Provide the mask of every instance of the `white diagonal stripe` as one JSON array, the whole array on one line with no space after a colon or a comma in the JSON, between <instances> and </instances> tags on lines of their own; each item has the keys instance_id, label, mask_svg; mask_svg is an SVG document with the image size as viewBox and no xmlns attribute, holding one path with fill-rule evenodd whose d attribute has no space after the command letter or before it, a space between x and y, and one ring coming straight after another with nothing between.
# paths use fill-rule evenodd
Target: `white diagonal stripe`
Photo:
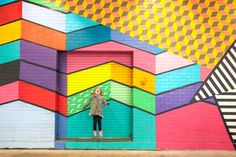
<instances>
[{"instance_id":1,"label":"white diagonal stripe","mask_svg":"<svg viewBox=\"0 0 236 157\"><path fill-rule=\"evenodd\" d=\"M202 91L200 90L199 92L203 99L207 98L206 97Z\"/></svg>"},{"instance_id":2,"label":"white diagonal stripe","mask_svg":"<svg viewBox=\"0 0 236 157\"><path fill-rule=\"evenodd\" d=\"M203 89L205 90L209 97L210 96L211 98L212 94L211 93L205 85L203 85Z\"/></svg>"},{"instance_id":3,"label":"white diagonal stripe","mask_svg":"<svg viewBox=\"0 0 236 157\"><path fill-rule=\"evenodd\" d=\"M217 85L222 93L225 92L223 88L216 78L215 77L213 73L212 76L211 76L213 80Z\"/></svg>"},{"instance_id":4,"label":"white diagonal stripe","mask_svg":"<svg viewBox=\"0 0 236 157\"><path fill-rule=\"evenodd\" d=\"M195 99L197 101L199 101L200 100L198 96L196 94Z\"/></svg>"},{"instance_id":5,"label":"white diagonal stripe","mask_svg":"<svg viewBox=\"0 0 236 157\"><path fill-rule=\"evenodd\" d=\"M212 84L210 80L207 80L207 82L211 88L215 93L213 94L220 94L218 92Z\"/></svg>"},{"instance_id":6,"label":"white diagonal stripe","mask_svg":"<svg viewBox=\"0 0 236 157\"><path fill-rule=\"evenodd\" d=\"M236 86L234 82L227 72L226 71L224 67L220 64L219 66L220 68L223 72L227 78L233 86Z\"/></svg>"},{"instance_id":7,"label":"white diagonal stripe","mask_svg":"<svg viewBox=\"0 0 236 157\"><path fill-rule=\"evenodd\" d=\"M226 86L227 90L231 90L231 89L228 84L218 70L217 68L215 71L216 73L219 77L225 86Z\"/></svg>"},{"instance_id":8,"label":"white diagonal stripe","mask_svg":"<svg viewBox=\"0 0 236 157\"><path fill-rule=\"evenodd\" d=\"M235 57L236 59L236 53L234 49L232 48L230 49L232 53Z\"/></svg>"}]
</instances>

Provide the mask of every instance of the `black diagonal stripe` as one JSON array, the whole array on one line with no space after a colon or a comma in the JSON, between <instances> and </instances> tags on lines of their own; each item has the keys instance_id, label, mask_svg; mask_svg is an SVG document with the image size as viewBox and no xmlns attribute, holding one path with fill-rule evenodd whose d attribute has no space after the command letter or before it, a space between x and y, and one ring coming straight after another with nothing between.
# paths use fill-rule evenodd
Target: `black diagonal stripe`
<instances>
[{"instance_id":1,"label":"black diagonal stripe","mask_svg":"<svg viewBox=\"0 0 236 157\"><path fill-rule=\"evenodd\" d=\"M218 86L214 81L211 76L209 79L211 82L213 86L214 86L218 93L221 93L219 88L218 87ZM215 94L216 94L216 93L215 92Z\"/></svg>"},{"instance_id":2,"label":"black diagonal stripe","mask_svg":"<svg viewBox=\"0 0 236 157\"><path fill-rule=\"evenodd\" d=\"M229 57L226 57L224 58L229 65L236 74L236 65L233 65L229 59L227 58Z\"/></svg>"},{"instance_id":3,"label":"black diagonal stripe","mask_svg":"<svg viewBox=\"0 0 236 157\"><path fill-rule=\"evenodd\" d=\"M233 75L230 71L223 62L222 65L225 69L227 73L234 83L235 84L236 84L235 77L234 75L233 77ZM231 82L229 85L231 89L234 89L234 87Z\"/></svg>"},{"instance_id":4,"label":"black diagonal stripe","mask_svg":"<svg viewBox=\"0 0 236 157\"><path fill-rule=\"evenodd\" d=\"M224 73L219 67L218 69L224 79L229 86L231 90L232 88L233 90L233 86L232 85ZM222 62L221 65L223 66ZM226 70L226 72L227 72L227 71Z\"/></svg>"},{"instance_id":5,"label":"black diagonal stripe","mask_svg":"<svg viewBox=\"0 0 236 157\"><path fill-rule=\"evenodd\" d=\"M220 79L218 75L214 72L215 73L213 73L218 81L222 87L224 91L227 91L227 89L224 84L223 82L224 81ZM218 70L220 74L221 74L219 70L218 69L217 67L217 71Z\"/></svg>"},{"instance_id":6,"label":"black diagonal stripe","mask_svg":"<svg viewBox=\"0 0 236 157\"><path fill-rule=\"evenodd\" d=\"M235 60L236 60L236 56L233 55L233 52L230 51L230 54L232 54L231 57ZM236 52L236 48L234 47L232 47L235 52Z\"/></svg>"},{"instance_id":7,"label":"black diagonal stripe","mask_svg":"<svg viewBox=\"0 0 236 157\"><path fill-rule=\"evenodd\" d=\"M210 91L211 94L212 92L212 95L215 95L213 90L211 89L208 83L205 84L206 88Z\"/></svg>"},{"instance_id":8,"label":"black diagonal stripe","mask_svg":"<svg viewBox=\"0 0 236 157\"><path fill-rule=\"evenodd\" d=\"M205 96L206 98L210 97L206 92L204 88L201 89L201 90ZM200 94L200 93L199 92L199 94Z\"/></svg>"},{"instance_id":9,"label":"black diagonal stripe","mask_svg":"<svg viewBox=\"0 0 236 157\"><path fill-rule=\"evenodd\" d=\"M234 60L235 62L236 59L233 55L231 51L227 54L233 59L231 60ZM232 63L234 68L236 68L236 64L235 66L234 63ZM229 62L231 62L229 58L227 56L224 58L228 58Z\"/></svg>"},{"instance_id":10,"label":"black diagonal stripe","mask_svg":"<svg viewBox=\"0 0 236 157\"><path fill-rule=\"evenodd\" d=\"M14 61L6 63L0 65L0 86L6 84L16 81L19 79L19 74L20 64L19 60L15 60L17 61Z\"/></svg>"}]
</instances>

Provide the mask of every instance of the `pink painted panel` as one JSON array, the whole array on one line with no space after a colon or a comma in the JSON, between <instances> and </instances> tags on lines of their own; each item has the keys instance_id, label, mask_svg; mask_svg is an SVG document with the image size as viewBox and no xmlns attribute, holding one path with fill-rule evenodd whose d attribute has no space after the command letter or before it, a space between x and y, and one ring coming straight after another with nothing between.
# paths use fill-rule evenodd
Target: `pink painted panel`
<instances>
[{"instance_id":1,"label":"pink painted panel","mask_svg":"<svg viewBox=\"0 0 236 157\"><path fill-rule=\"evenodd\" d=\"M75 50L78 51L92 51L90 50L97 51L109 51L113 54L117 53L112 51L133 51L133 66L137 67L144 70L148 71L152 73L155 73L155 57L156 55L150 53L137 49L121 44L112 41L108 41L110 42L107 42L91 46Z\"/></svg>"},{"instance_id":2,"label":"pink painted panel","mask_svg":"<svg viewBox=\"0 0 236 157\"><path fill-rule=\"evenodd\" d=\"M132 52L126 52L120 51L122 52L96 51L79 51L75 52L69 52L67 55L67 64L68 62L67 69L67 73L69 73L83 69L84 69L101 64L112 61L115 61L122 64L132 67Z\"/></svg>"},{"instance_id":3,"label":"pink painted panel","mask_svg":"<svg viewBox=\"0 0 236 157\"><path fill-rule=\"evenodd\" d=\"M167 52L163 52L165 53L162 53L158 55L156 55L156 74L161 73L172 70L185 66L193 64L194 63L190 61L179 56L172 53Z\"/></svg>"},{"instance_id":4,"label":"pink painted panel","mask_svg":"<svg viewBox=\"0 0 236 157\"><path fill-rule=\"evenodd\" d=\"M205 67L201 66L200 65L201 77L200 75L201 79L200 77L201 81L205 81L205 80L211 72L211 70Z\"/></svg>"},{"instance_id":5,"label":"pink painted panel","mask_svg":"<svg viewBox=\"0 0 236 157\"><path fill-rule=\"evenodd\" d=\"M3 103L15 100L19 99L18 98L18 96L19 84L17 80L16 82L14 82L4 85L0 87L0 104Z\"/></svg>"},{"instance_id":6,"label":"pink painted panel","mask_svg":"<svg viewBox=\"0 0 236 157\"><path fill-rule=\"evenodd\" d=\"M156 132L157 149L198 149L223 150L234 150L233 144L232 144L221 117L219 112L216 106L202 102L197 103L193 104L156 116L156 123L157 127Z\"/></svg>"}]
</instances>

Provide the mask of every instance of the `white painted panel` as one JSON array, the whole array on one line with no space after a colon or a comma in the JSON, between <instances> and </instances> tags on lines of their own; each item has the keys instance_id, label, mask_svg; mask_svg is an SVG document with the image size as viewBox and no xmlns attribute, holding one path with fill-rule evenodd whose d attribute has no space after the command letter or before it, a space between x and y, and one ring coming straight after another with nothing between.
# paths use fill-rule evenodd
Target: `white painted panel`
<instances>
[{"instance_id":1,"label":"white painted panel","mask_svg":"<svg viewBox=\"0 0 236 157\"><path fill-rule=\"evenodd\" d=\"M66 14L61 13L57 11L52 10L42 7L29 3L23 2L23 19L25 19L39 24L45 26L52 28L59 31L64 32L66 31Z\"/></svg>"},{"instance_id":2,"label":"white painted panel","mask_svg":"<svg viewBox=\"0 0 236 157\"><path fill-rule=\"evenodd\" d=\"M54 148L55 126L55 113L39 107L35 106L20 101L16 101L0 106L0 148Z\"/></svg>"}]
</instances>

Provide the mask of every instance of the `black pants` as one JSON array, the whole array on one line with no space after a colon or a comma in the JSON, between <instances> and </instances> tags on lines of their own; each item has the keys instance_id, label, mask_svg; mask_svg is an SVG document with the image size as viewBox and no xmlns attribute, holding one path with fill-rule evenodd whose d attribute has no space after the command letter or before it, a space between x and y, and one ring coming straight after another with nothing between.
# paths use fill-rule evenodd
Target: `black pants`
<instances>
[{"instance_id":1,"label":"black pants","mask_svg":"<svg viewBox=\"0 0 236 157\"><path fill-rule=\"evenodd\" d=\"M97 124L98 122L98 128L100 132L102 129L102 117L98 115L93 115L93 130L96 131L97 129L96 130L97 126L96 128Z\"/></svg>"}]
</instances>

